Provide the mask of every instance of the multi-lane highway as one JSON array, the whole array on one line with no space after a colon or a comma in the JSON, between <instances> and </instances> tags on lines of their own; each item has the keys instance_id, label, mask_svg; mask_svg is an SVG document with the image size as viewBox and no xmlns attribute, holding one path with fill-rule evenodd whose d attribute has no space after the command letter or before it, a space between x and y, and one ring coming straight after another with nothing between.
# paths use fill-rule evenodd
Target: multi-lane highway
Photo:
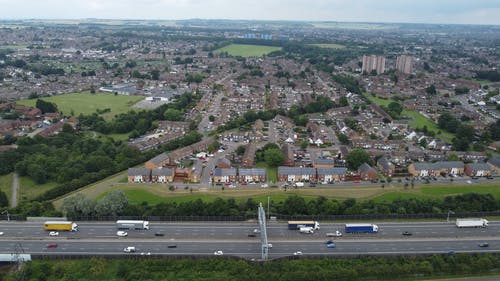
<instances>
[{"instance_id":1,"label":"multi-lane highway","mask_svg":"<svg viewBox=\"0 0 500 281\"><path fill-rule=\"evenodd\" d=\"M138 248L135 254L168 255L213 255L214 251L221 250L224 254L256 259L260 258L261 245L259 237L248 237L257 227L257 223L222 223L218 222L196 223L161 223L151 222L151 230L130 230L127 237L117 237L115 222L99 223L79 223L79 232L59 232L59 237L49 237L48 232L43 230L41 222L1 222L0 229L4 234L0 238L0 253L11 253L21 246L25 253L38 254L100 254L104 255L123 254L123 247L132 246ZM338 230L343 231L343 224L335 223L321 223L321 229L313 234L302 234L297 231L287 229L287 223L270 223L267 229L269 242L273 246L268 253L271 258L293 255L297 250L307 255L393 254L467 252L500 252L500 221L494 221L486 228L459 229L451 222L383 223L377 223L380 229L378 234L345 234L340 238L335 238L336 248L327 248L324 243L327 239L326 233ZM489 247L479 247L478 244L488 241ZM403 231L411 232L412 236L402 236ZM57 248L47 248L47 244L57 244ZM155 236L155 233L160 233L165 236Z\"/></svg>"}]
</instances>

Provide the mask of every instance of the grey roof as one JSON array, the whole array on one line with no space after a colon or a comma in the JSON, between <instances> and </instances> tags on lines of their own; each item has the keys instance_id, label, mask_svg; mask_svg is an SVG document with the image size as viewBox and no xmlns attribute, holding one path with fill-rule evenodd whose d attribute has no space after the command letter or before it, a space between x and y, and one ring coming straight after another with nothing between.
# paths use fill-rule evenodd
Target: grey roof
<instances>
[{"instance_id":1,"label":"grey roof","mask_svg":"<svg viewBox=\"0 0 500 281\"><path fill-rule=\"evenodd\" d=\"M311 168L293 167L289 167L281 166L279 167L278 168L278 175L282 174L291 175L308 175L315 174L315 168Z\"/></svg>"},{"instance_id":2,"label":"grey roof","mask_svg":"<svg viewBox=\"0 0 500 281\"><path fill-rule=\"evenodd\" d=\"M490 171L492 169L488 164L484 163L470 163L466 165L471 169L475 171Z\"/></svg>"},{"instance_id":3,"label":"grey roof","mask_svg":"<svg viewBox=\"0 0 500 281\"><path fill-rule=\"evenodd\" d=\"M224 157L222 158L221 158L217 161L217 165L219 165L221 163L227 164L227 165L231 166L231 161L228 159Z\"/></svg>"},{"instance_id":4,"label":"grey roof","mask_svg":"<svg viewBox=\"0 0 500 281\"><path fill-rule=\"evenodd\" d=\"M415 169L418 170L434 170L438 167L433 164L434 163L422 162L415 162L417 163L413 163Z\"/></svg>"},{"instance_id":5,"label":"grey roof","mask_svg":"<svg viewBox=\"0 0 500 281\"><path fill-rule=\"evenodd\" d=\"M236 176L236 169L234 168L229 168L225 169L215 169L214 171L214 175L217 176Z\"/></svg>"},{"instance_id":6,"label":"grey roof","mask_svg":"<svg viewBox=\"0 0 500 281\"><path fill-rule=\"evenodd\" d=\"M150 160L152 162L155 164L159 164L169 159L169 155L165 153L162 153L158 155Z\"/></svg>"},{"instance_id":7,"label":"grey roof","mask_svg":"<svg viewBox=\"0 0 500 281\"><path fill-rule=\"evenodd\" d=\"M345 175L347 172L347 168L341 167L337 167L339 168L317 168L317 171L318 175Z\"/></svg>"},{"instance_id":8,"label":"grey roof","mask_svg":"<svg viewBox=\"0 0 500 281\"><path fill-rule=\"evenodd\" d=\"M247 169L240 168L239 171L239 175L242 176L266 176L266 169L257 168Z\"/></svg>"},{"instance_id":9,"label":"grey roof","mask_svg":"<svg viewBox=\"0 0 500 281\"><path fill-rule=\"evenodd\" d=\"M334 165L334 160L332 159L325 159L319 158L314 161L315 164L324 165Z\"/></svg>"},{"instance_id":10,"label":"grey roof","mask_svg":"<svg viewBox=\"0 0 500 281\"><path fill-rule=\"evenodd\" d=\"M362 172L365 173L371 170L376 172L376 170L368 164L367 163L363 163L360 167L359 165L358 172Z\"/></svg>"},{"instance_id":11,"label":"grey roof","mask_svg":"<svg viewBox=\"0 0 500 281\"><path fill-rule=\"evenodd\" d=\"M152 172L152 176L173 176L173 170L171 169L166 168L163 168L159 169L153 169Z\"/></svg>"},{"instance_id":12,"label":"grey roof","mask_svg":"<svg viewBox=\"0 0 500 281\"><path fill-rule=\"evenodd\" d=\"M137 176L139 175L144 176L149 176L151 174L151 170L144 168L129 168L128 171L128 176Z\"/></svg>"},{"instance_id":13,"label":"grey roof","mask_svg":"<svg viewBox=\"0 0 500 281\"><path fill-rule=\"evenodd\" d=\"M444 168L448 169L455 168L464 168L464 163L459 161L444 161L442 162L438 162L434 163L437 164L439 168Z\"/></svg>"},{"instance_id":14,"label":"grey roof","mask_svg":"<svg viewBox=\"0 0 500 281\"><path fill-rule=\"evenodd\" d=\"M391 170L392 167L390 162L387 158L383 157L382 157L376 162L385 170Z\"/></svg>"},{"instance_id":15,"label":"grey roof","mask_svg":"<svg viewBox=\"0 0 500 281\"><path fill-rule=\"evenodd\" d=\"M488 162L489 163L498 168L500 168L500 156L495 156L491 158Z\"/></svg>"}]
</instances>

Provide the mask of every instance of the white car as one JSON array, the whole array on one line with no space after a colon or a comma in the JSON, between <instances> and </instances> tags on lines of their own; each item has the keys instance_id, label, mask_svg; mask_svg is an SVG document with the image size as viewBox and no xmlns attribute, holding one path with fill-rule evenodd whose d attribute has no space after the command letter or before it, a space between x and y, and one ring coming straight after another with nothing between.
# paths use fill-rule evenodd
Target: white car
<instances>
[{"instance_id":1,"label":"white car","mask_svg":"<svg viewBox=\"0 0 500 281\"><path fill-rule=\"evenodd\" d=\"M255 229L254 228L253 233L257 234L261 232L260 229Z\"/></svg>"},{"instance_id":2,"label":"white car","mask_svg":"<svg viewBox=\"0 0 500 281\"><path fill-rule=\"evenodd\" d=\"M220 250L217 251L216 252L215 250L214 255L218 256L222 256L223 254L224 253Z\"/></svg>"},{"instance_id":3,"label":"white car","mask_svg":"<svg viewBox=\"0 0 500 281\"><path fill-rule=\"evenodd\" d=\"M128 233L126 231L117 231L116 235L120 237L124 237L128 236Z\"/></svg>"},{"instance_id":4,"label":"white car","mask_svg":"<svg viewBox=\"0 0 500 281\"><path fill-rule=\"evenodd\" d=\"M136 248L133 246L129 246L123 249L123 251L127 253L129 253L136 252Z\"/></svg>"},{"instance_id":5,"label":"white car","mask_svg":"<svg viewBox=\"0 0 500 281\"><path fill-rule=\"evenodd\" d=\"M329 237L342 237L342 232L338 230L336 231L331 233L327 233L326 236Z\"/></svg>"},{"instance_id":6,"label":"white car","mask_svg":"<svg viewBox=\"0 0 500 281\"><path fill-rule=\"evenodd\" d=\"M267 185L269 184L265 183L261 185L262 188L266 188L269 186Z\"/></svg>"},{"instance_id":7,"label":"white car","mask_svg":"<svg viewBox=\"0 0 500 281\"><path fill-rule=\"evenodd\" d=\"M272 243L268 243L267 246L267 248L272 248L273 247Z\"/></svg>"},{"instance_id":8,"label":"white car","mask_svg":"<svg viewBox=\"0 0 500 281\"><path fill-rule=\"evenodd\" d=\"M304 254L300 251L297 251L293 253L295 254L293 255L298 256Z\"/></svg>"},{"instance_id":9,"label":"white car","mask_svg":"<svg viewBox=\"0 0 500 281\"><path fill-rule=\"evenodd\" d=\"M55 231L51 231L50 233L49 231L49 236L58 236L59 234L59 232Z\"/></svg>"},{"instance_id":10,"label":"white car","mask_svg":"<svg viewBox=\"0 0 500 281\"><path fill-rule=\"evenodd\" d=\"M3 236L4 234L4 232L0 232L0 236Z\"/></svg>"}]
</instances>

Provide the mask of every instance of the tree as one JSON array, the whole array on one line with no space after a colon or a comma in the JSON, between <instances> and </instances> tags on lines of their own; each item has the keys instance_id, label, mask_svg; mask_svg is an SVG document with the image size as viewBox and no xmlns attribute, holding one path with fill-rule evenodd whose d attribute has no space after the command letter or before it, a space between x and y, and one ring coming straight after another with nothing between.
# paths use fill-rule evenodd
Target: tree
<instances>
[{"instance_id":1,"label":"tree","mask_svg":"<svg viewBox=\"0 0 500 281\"><path fill-rule=\"evenodd\" d=\"M218 150L220 146L220 142L216 140L215 141L209 144L208 149L207 149L209 153L212 153Z\"/></svg>"},{"instance_id":2,"label":"tree","mask_svg":"<svg viewBox=\"0 0 500 281\"><path fill-rule=\"evenodd\" d=\"M422 138L419 143L420 146L424 148L426 148L428 143L426 138Z\"/></svg>"},{"instance_id":3,"label":"tree","mask_svg":"<svg viewBox=\"0 0 500 281\"><path fill-rule=\"evenodd\" d=\"M267 164L272 167L275 167L283 165L284 163L285 158L282 151L279 149L271 148L273 149L267 149L265 152L264 157Z\"/></svg>"},{"instance_id":4,"label":"tree","mask_svg":"<svg viewBox=\"0 0 500 281\"><path fill-rule=\"evenodd\" d=\"M308 143L309 144L307 140L302 140L304 141L301 141L300 145L301 149L306 149L308 147Z\"/></svg>"},{"instance_id":5,"label":"tree","mask_svg":"<svg viewBox=\"0 0 500 281\"><path fill-rule=\"evenodd\" d=\"M95 208L97 214L104 216L109 215L116 216L122 212L128 205L128 200L123 191L119 190L113 190L107 194L104 198L98 201Z\"/></svg>"},{"instance_id":6,"label":"tree","mask_svg":"<svg viewBox=\"0 0 500 281\"><path fill-rule=\"evenodd\" d=\"M341 144L346 145L348 145L350 141L349 140L348 136L344 135L346 134L339 133L337 137Z\"/></svg>"},{"instance_id":7,"label":"tree","mask_svg":"<svg viewBox=\"0 0 500 281\"><path fill-rule=\"evenodd\" d=\"M215 116L211 115L208 117L208 118L210 122L214 122L215 120Z\"/></svg>"},{"instance_id":8,"label":"tree","mask_svg":"<svg viewBox=\"0 0 500 281\"><path fill-rule=\"evenodd\" d=\"M347 168L348 168L353 171L357 170L363 163L367 163L371 164L372 162L370 156L366 151L362 149L356 148L351 151L347 156L346 160L347 164Z\"/></svg>"},{"instance_id":9,"label":"tree","mask_svg":"<svg viewBox=\"0 0 500 281\"><path fill-rule=\"evenodd\" d=\"M240 156L244 154L246 149L244 145L241 145L237 147L236 150L236 154Z\"/></svg>"},{"instance_id":10,"label":"tree","mask_svg":"<svg viewBox=\"0 0 500 281\"><path fill-rule=\"evenodd\" d=\"M56 112L58 111L57 106L55 103L48 102L41 99L37 99L36 104L36 108L40 109L42 112L43 113L51 113Z\"/></svg>"},{"instance_id":11,"label":"tree","mask_svg":"<svg viewBox=\"0 0 500 281\"><path fill-rule=\"evenodd\" d=\"M430 85L430 86L426 88L426 93L432 95L436 95L437 93L436 89L434 85Z\"/></svg>"},{"instance_id":12,"label":"tree","mask_svg":"<svg viewBox=\"0 0 500 281\"><path fill-rule=\"evenodd\" d=\"M169 109L165 110L164 115L165 120L174 121L181 121L183 118L183 113L179 110L171 108L167 108Z\"/></svg>"},{"instance_id":13,"label":"tree","mask_svg":"<svg viewBox=\"0 0 500 281\"><path fill-rule=\"evenodd\" d=\"M0 191L0 207L8 207L9 204L8 199L6 193L2 191Z\"/></svg>"},{"instance_id":14,"label":"tree","mask_svg":"<svg viewBox=\"0 0 500 281\"><path fill-rule=\"evenodd\" d=\"M387 113L393 117L394 119L398 119L403 110L403 106L400 104L396 102L391 102L387 107Z\"/></svg>"}]
</instances>

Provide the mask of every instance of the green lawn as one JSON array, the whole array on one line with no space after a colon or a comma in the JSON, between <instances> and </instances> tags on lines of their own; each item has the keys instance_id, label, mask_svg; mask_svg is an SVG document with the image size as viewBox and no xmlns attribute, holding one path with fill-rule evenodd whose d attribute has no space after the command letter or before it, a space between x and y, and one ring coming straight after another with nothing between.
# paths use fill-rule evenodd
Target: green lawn
<instances>
[{"instance_id":1,"label":"green lawn","mask_svg":"<svg viewBox=\"0 0 500 281\"><path fill-rule=\"evenodd\" d=\"M214 51L217 53L227 52L230 55L234 56L249 57L260 57L267 54L272 53L270 52L281 50L281 47L266 46L258 45L235 44L232 44L216 50Z\"/></svg>"},{"instance_id":2,"label":"green lawn","mask_svg":"<svg viewBox=\"0 0 500 281\"><path fill-rule=\"evenodd\" d=\"M322 48L340 49L346 48L345 47L344 45L336 44L312 44L310 45L316 46Z\"/></svg>"},{"instance_id":3,"label":"green lawn","mask_svg":"<svg viewBox=\"0 0 500 281\"><path fill-rule=\"evenodd\" d=\"M12 187L13 175L12 173L8 173L10 174L0 176L0 191L6 193L10 205L12 193Z\"/></svg>"},{"instance_id":4,"label":"green lawn","mask_svg":"<svg viewBox=\"0 0 500 281\"><path fill-rule=\"evenodd\" d=\"M432 196L425 195L420 193L400 191L401 192L389 192L373 198L374 202L392 202L397 199L413 199L411 198L420 199L425 199L432 198Z\"/></svg>"},{"instance_id":5,"label":"green lawn","mask_svg":"<svg viewBox=\"0 0 500 281\"><path fill-rule=\"evenodd\" d=\"M19 198L18 199L19 201L32 199L41 194L49 190L58 185L58 184L54 182L50 182L40 185L41 184L36 184L34 181L27 177L19 177L19 189L20 189L18 194Z\"/></svg>"},{"instance_id":6,"label":"green lawn","mask_svg":"<svg viewBox=\"0 0 500 281\"><path fill-rule=\"evenodd\" d=\"M436 138L437 138L447 143L451 143L452 138L453 139L454 135L445 131L439 129L435 122L427 118L421 114L415 111L407 110L405 108L400 116L410 118L408 123L410 127L414 128L423 128L425 125L429 131L434 131ZM364 95L371 101L381 106L386 106L395 100L387 99L383 99L367 94ZM437 133L441 130L441 134Z\"/></svg>"},{"instance_id":7,"label":"green lawn","mask_svg":"<svg viewBox=\"0 0 500 281\"><path fill-rule=\"evenodd\" d=\"M134 104L145 97L139 96L130 96L109 94L97 93L99 94L81 93L75 93L71 94L58 95L44 98L42 99L57 104L59 110L63 112L66 115L74 114L74 116L78 116L80 113L89 114L96 112L97 109L104 109L109 108L111 111L102 115L105 119L109 120L114 116L121 113L128 112L133 104ZM18 104L35 107L36 99L30 100L21 100L17 102Z\"/></svg>"},{"instance_id":8,"label":"green lawn","mask_svg":"<svg viewBox=\"0 0 500 281\"><path fill-rule=\"evenodd\" d=\"M500 198L500 186L496 186L483 184L476 185L456 186L434 187L422 187L422 193L424 194L443 197L445 196L462 194L471 193L487 194L488 193L492 194L496 198Z\"/></svg>"},{"instance_id":9,"label":"green lawn","mask_svg":"<svg viewBox=\"0 0 500 281\"><path fill-rule=\"evenodd\" d=\"M268 167L268 165L266 163L262 162L258 162L256 165L257 168L264 168L266 169L268 182L272 184L278 182L277 173L277 168L275 167Z\"/></svg>"}]
</instances>

